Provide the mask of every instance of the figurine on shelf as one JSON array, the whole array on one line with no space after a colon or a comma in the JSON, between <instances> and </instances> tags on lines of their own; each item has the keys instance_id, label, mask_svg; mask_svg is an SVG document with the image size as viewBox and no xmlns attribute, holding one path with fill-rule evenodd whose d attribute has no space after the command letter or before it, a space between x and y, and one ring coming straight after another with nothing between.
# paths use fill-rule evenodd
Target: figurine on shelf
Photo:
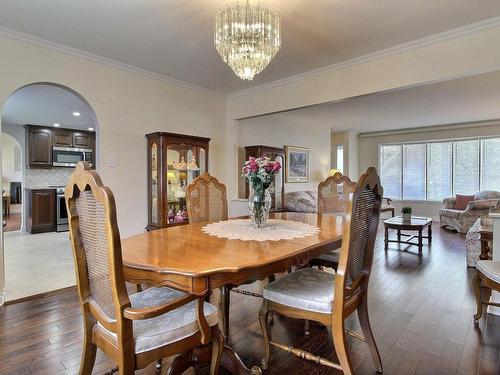
<instances>
[{"instance_id":1,"label":"figurine on shelf","mask_svg":"<svg viewBox=\"0 0 500 375\"><path fill-rule=\"evenodd\" d=\"M187 164L187 169L190 170L196 171L200 169L199 168L196 162L196 159L194 155L193 155L191 159Z\"/></svg>"},{"instance_id":2,"label":"figurine on shelf","mask_svg":"<svg viewBox=\"0 0 500 375\"><path fill-rule=\"evenodd\" d=\"M181 199L181 198L185 198L185 189L187 184L185 180L181 180L179 185L176 190L174 194L176 198Z\"/></svg>"},{"instance_id":3,"label":"figurine on shelf","mask_svg":"<svg viewBox=\"0 0 500 375\"><path fill-rule=\"evenodd\" d=\"M177 223L181 223L186 221L187 219L187 213L184 207L182 210L175 215L174 222Z\"/></svg>"},{"instance_id":4,"label":"figurine on shelf","mask_svg":"<svg viewBox=\"0 0 500 375\"><path fill-rule=\"evenodd\" d=\"M176 216L173 211L173 209L169 209L167 218L168 222L169 223L173 223L175 219L175 215Z\"/></svg>"},{"instance_id":5,"label":"figurine on shelf","mask_svg":"<svg viewBox=\"0 0 500 375\"><path fill-rule=\"evenodd\" d=\"M172 166L173 164L173 169L178 170L186 170L187 168L187 164L184 159L184 157L182 157L180 162L173 161Z\"/></svg>"}]
</instances>

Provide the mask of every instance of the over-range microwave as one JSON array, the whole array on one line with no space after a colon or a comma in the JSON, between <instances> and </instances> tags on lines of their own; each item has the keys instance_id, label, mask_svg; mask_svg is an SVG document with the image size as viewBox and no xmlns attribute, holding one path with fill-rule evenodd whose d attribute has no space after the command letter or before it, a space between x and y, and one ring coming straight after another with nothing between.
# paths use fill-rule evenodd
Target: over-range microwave
<instances>
[{"instance_id":1,"label":"over-range microwave","mask_svg":"<svg viewBox=\"0 0 500 375\"><path fill-rule=\"evenodd\" d=\"M92 165L92 149L84 148L62 147L53 147L52 162L53 167L75 167L78 162L82 161L86 161Z\"/></svg>"}]
</instances>

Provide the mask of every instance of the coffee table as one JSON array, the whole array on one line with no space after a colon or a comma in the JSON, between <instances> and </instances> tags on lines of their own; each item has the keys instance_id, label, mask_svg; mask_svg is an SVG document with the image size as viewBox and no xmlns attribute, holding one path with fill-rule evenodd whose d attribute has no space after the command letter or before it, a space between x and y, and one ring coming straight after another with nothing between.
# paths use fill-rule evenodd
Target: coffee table
<instances>
[{"instance_id":1,"label":"coffee table","mask_svg":"<svg viewBox=\"0 0 500 375\"><path fill-rule=\"evenodd\" d=\"M402 216L396 216L396 217L388 219L384 221L385 235L385 250L387 250L389 242L398 243L403 243L418 246L419 255L421 255L423 246L423 240L424 238L428 240L428 244L431 244L432 240L432 218L412 216L410 221L404 221ZM397 239L389 239L389 229L393 229L397 230ZM406 234L401 232L402 230L407 231L417 231L419 234ZM423 230L427 227L428 229L428 236L423 236ZM412 241L415 238L419 239L417 243ZM402 237L409 237L406 239L402 240Z\"/></svg>"}]
</instances>

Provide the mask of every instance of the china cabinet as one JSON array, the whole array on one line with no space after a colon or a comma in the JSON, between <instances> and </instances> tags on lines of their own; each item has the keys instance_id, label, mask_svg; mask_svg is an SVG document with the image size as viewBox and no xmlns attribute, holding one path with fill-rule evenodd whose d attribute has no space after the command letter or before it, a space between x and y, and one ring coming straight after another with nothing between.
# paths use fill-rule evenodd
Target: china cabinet
<instances>
[{"instance_id":1,"label":"china cabinet","mask_svg":"<svg viewBox=\"0 0 500 375\"><path fill-rule=\"evenodd\" d=\"M175 225L187 224L188 220L186 208L186 187L196 178L208 170L209 138L161 132L146 134L147 141L148 199L148 220L147 231Z\"/></svg>"},{"instance_id":2,"label":"china cabinet","mask_svg":"<svg viewBox=\"0 0 500 375\"><path fill-rule=\"evenodd\" d=\"M284 203L284 171L285 149L283 148L259 145L253 146L245 146L245 160L247 160L251 157L257 158L266 156L274 160L279 161L282 167L279 173L274 176L274 180L269 189L272 203L271 208L271 212L278 212L283 211ZM246 199L249 195L249 187L247 181L246 186Z\"/></svg>"}]
</instances>

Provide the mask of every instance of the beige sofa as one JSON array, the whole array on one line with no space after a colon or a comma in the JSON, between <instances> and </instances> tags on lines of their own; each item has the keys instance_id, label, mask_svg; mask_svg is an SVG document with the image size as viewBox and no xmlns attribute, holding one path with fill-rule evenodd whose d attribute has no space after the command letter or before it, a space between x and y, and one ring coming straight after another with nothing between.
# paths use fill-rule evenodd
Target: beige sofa
<instances>
[{"instance_id":1,"label":"beige sofa","mask_svg":"<svg viewBox=\"0 0 500 375\"><path fill-rule=\"evenodd\" d=\"M450 227L456 230L460 233L467 233L480 216L481 217L487 216L491 208L497 207L500 197L500 192L496 191L482 191L475 194L473 201L469 202L465 210L455 209L455 198L446 198L443 202L444 206L439 213L441 227Z\"/></svg>"}]
</instances>

